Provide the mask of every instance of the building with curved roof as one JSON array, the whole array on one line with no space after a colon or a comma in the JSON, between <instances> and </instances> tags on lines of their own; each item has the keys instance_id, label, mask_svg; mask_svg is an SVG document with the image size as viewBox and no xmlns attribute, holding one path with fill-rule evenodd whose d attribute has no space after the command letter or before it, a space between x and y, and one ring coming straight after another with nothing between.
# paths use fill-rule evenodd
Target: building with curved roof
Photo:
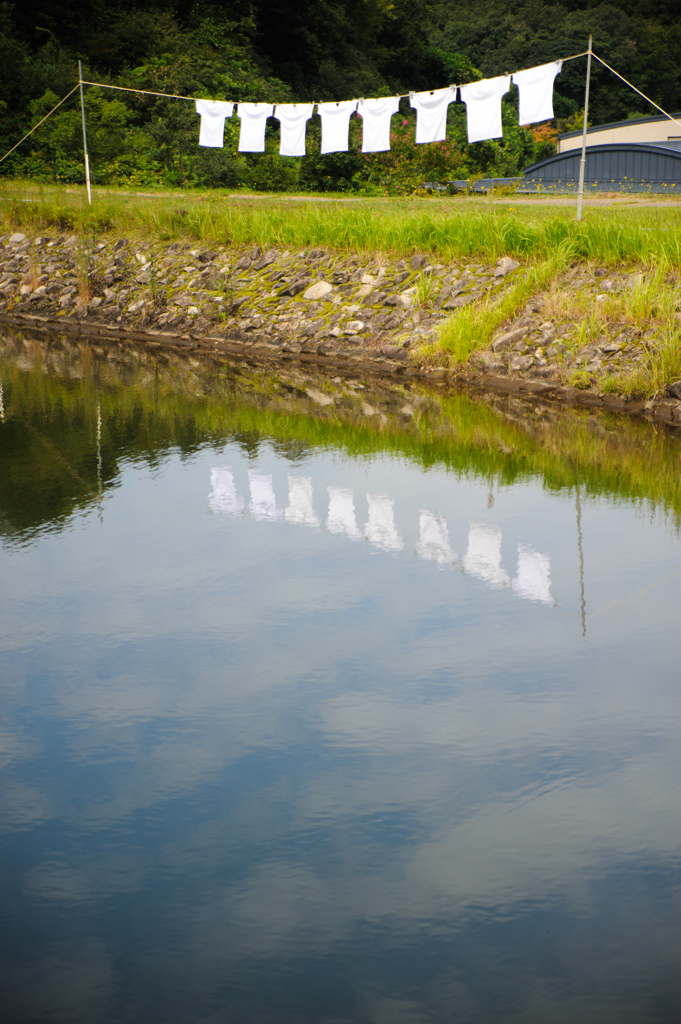
<instances>
[{"instance_id":1,"label":"building with curved roof","mask_svg":"<svg viewBox=\"0 0 681 1024\"><path fill-rule=\"evenodd\" d=\"M594 126L587 129L587 140L585 174L585 192L610 192L655 193L681 197L681 114L676 114L679 123L663 115ZM472 186L465 180L448 183L455 188L485 192L491 189L511 186L519 193L576 192L578 188L583 132L579 130L560 135L557 140L557 153L524 168L522 177L477 180ZM430 188L447 186L425 185Z\"/></svg>"},{"instance_id":2,"label":"building with curved roof","mask_svg":"<svg viewBox=\"0 0 681 1024\"><path fill-rule=\"evenodd\" d=\"M681 114L674 114L679 124L663 115L633 119L594 126L587 128L587 147L610 144L654 144L678 141L681 142ZM576 149L581 149L582 141L582 129L560 135L557 140L557 152L561 154Z\"/></svg>"},{"instance_id":3,"label":"building with curved roof","mask_svg":"<svg viewBox=\"0 0 681 1024\"><path fill-rule=\"evenodd\" d=\"M645 191L681 193L681 139L654 143L616 143L588 145L586 151L585 188L594 191ZM525 168L521 185L532 183L539 189L543 186L552 190L564 191L576 188L579 180L581 147L558 153Z\"/></svg>"}]
</instances>

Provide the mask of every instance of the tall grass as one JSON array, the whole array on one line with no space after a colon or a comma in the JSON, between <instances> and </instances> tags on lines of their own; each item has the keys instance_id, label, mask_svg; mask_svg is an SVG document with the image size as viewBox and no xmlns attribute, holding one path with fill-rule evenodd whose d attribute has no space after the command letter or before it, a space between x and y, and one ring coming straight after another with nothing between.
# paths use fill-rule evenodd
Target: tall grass
<instances>
[{"instance_id":1,"label":"tall grass","mask_svg":"<svg viewBox=\"0 0 681 1024\"><path fill-rule=\"evenodd\" d=\"M661 397L671 382L681 379L681 303L676 276L659 267L649 273L630 291L600 296L601 301L595 302L592 293L561 289L559 275L572 261L572 250L566 245L548 259L536 262L505 291L499 300L492 298L478 306L466 306L442 323L438 338L419 352L426 360L441 362L443 354L450 364L465 364L475 352L488 346L497 331L517 315L528 300L534 295L547 319L576 321L576 330L562 341L574 356L587 345L602 343L603 336L610 337L628 326L655 339L652 345L633 367L611 373L600 380L599 385L603 391L630 396ZM594 376L583 368L573 370L570 381L576 387L591 387Z\"/></svg>"},{"instance_id":2,"label":"tall grass","mask_svg":"<svg viewBox=\"0 0 681 1024\"><path fill-rule=\"evenodd\" d=\"M426 357L446 353L453 364L464 364L475 351L488 346L493 336L505 322L512 319L525 304L530 297L546 287L556 275L568 265L572 258L572 246L564 242L549 259L532 265L512 283L499 299L489 298L480 306L471 305L463 307L442 323L438 340L423 351Z\"/></svg>"},{"instance_id":3,"label":"tall grass","mask_svg":"<svg viewBox=\"0 0 681 1024\"><path fill-rule=\"evenodd\" d=\"M633 290L601 296L601 301L595 302L592 294L562 290L555 284L542 298L544 314L557 320L568 319L578 322L576 331L563 341L574 355L586 346L599 343L603 336L611 336L624 327L633 327L635 331L655 339L653 345L639 363L632 368L611 373L600 381L600 388L606 392L655 398L663 395L669 383L681 378L681 324L679 320L681 301L676 277L659 266L637 283ZM587 370L575 371L574 382L581 377L582 386L589 386L592 382Z\"/></svg>"},{"instance_id":4,"label":"tall grass","mask_svg":"<svg viewBox=\"0 0 681 1024\"><path fill-rule=\"evenodd\" d=\"M603 303L605 316L614 316L626 321L641 329L654 331L656 336L654 347L649 350L645 358L635 369L610 375L602 383L602 390L628 395L640 394L646 397L662 397L669 383L681 379L681 324L679 320L679 306L680 302L678 288L666 281L661 271L651 274L649 280L635 288L633 295L626 298L615 296Z\"/></svg>"},{"instance_id":5,"label":"tall grass","mask_svg":"<svg viewBox=\"0 0 681 1024\"><path fill-rule=\"evenodd\" d=\"M610 264L620 261L681 267L681 213L675 209L594 209L578 224L572 209L528 207L482 207L458 199L414 203L408 200L320 203L276 199L254 200L220 198L164 198L117 194L95 199L92 208L84 205L80 196L53 189L38 192L5 185L0 192L0 221L6 230L23 228L124 233L160 240L182 237L212 243L257 244L290 248L320 246L344 250L374 251L378 249L402 255L420 251L431 252L446 260L473 257L495 260L506 253L525 260L567 250L577 259L597 260Z\"/></svg>"}]
</instances>

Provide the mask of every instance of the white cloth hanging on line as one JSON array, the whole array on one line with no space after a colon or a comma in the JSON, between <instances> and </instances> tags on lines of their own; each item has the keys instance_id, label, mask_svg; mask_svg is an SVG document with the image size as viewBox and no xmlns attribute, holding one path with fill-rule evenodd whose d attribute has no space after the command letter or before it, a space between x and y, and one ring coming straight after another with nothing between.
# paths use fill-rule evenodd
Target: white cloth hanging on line
<instances>
[{"instance_id":1,"label":"white cloth hanging on line","mask_svg":"<svg viewBox=\"0 0 681 1024\"><path fill-rule=\"evenodd\" d=\"M460 86L460 96L467 108L468 143L502 137L501 99L508 91L512 80L519 88L519 125L526 125L553 118L553 88L555 79L562 69L561 60L506 75ZM390 149L391 118L399 109L399 96L384 97L318 104L318 111L322 120L322 138L321 153L348 152L349 118L356 111L363 119L362 153L382 152ZM295 157L304 156L306 125L314 110L314 104L284 104L238 103L237 110L241 123L238 149L242 152L264 152L266 119L274 114L281 124L280 155ZM456 100L457 86L410 94L410 105L417 111L416 144L445 141L448 105ZM224 143L224 122L234 112L234 103L224 101L196 100L196 111L201 117L199 146L222 149Z\"/></svg>"},{"instance_id":2,"label":"white cloth hanging on line","mask_svg":"<svg viewBox=\"0 0 681 1024\"><path fill-rule=\"evenodd\" d=\"M280 121L281 129L280 146L279 153L283 156L295 157L304 156L306 151L305 142L306 125L313 113L314 104L278 104L274 111L274 117Z\"/></svg>"},{"instance_id":3,"label":"white cloth hanging on line","mask_svg":"<svg viewBox=\"0 0 681 1024\"><path fill-rule=\"evenodd\" d=\"M428 92L410 93L410 104L417 112L417 118L415 142L418 144L436 142L445 140L446 134L448 105L456 100L457 92L457 87L450 87Z\"/></svg>"},{"instance_id":4,"label":"white cloth hanging on line","mask_svg":"<svg viewBox=\"0 0 681 1024\"><path fill-rule=\"evenodd\" d=\"M467 108L467 130L469 143L502 137L501 99L509 90L512 76L500 76L494 78L471 83L460 87L460 95Z\"/></svg>"},{"instance_id":5,"label":"white cloth hanging on line","mask_svg":"<svg viewBox=\"0 0 681 1024\"><path fill-rule=\"evenodd\" d=\"M322 103L317 105L317 110L321 118L322 131L321 144L321 154L336 152L347 152L349 147L349 117L357 110L358 100L351 101Z\"/></svg>"},{"instance_id":6,"label":"white cloth hanging on line","mask_svg":"<svg viewBox=\"0 0 681 1024\"><path fill-rule=\"evenodd\" d=\"M561 60L525 70L513 74L512 78L519 90L519 124L524 125L552 119L554 115L552 99L555 77L560 73L562 66Z\"/></svg>"},{"instance_id":7,"label":"white cloth hanging on line","mask_svg":"<svg viewBox=\"0 0 681 1024\"><path fill-rule=\"evenodd\" d=\"M230 102L207 100L196 100L196 111L201 117L199 140L198 146L214 148L222 148L224 144L224 127L225 119L233 115L234 103Z\"/></svg>"},{"instance_id":8,"label":"white cloth hanging on line","mask_svg":"<svg viewBox=\"0 0 681 1024\"><path fill-rule=\"evenodd\" d=\"M359 100L357 110L363 120L363 132L362 153L386 151L390 149L390 137L391 117L398 112L400 97L396 96Z\"/></svg>"},{"instance_id":9,"label":"white cloth hanging on line","mask_svg":"<svg viewBox=\"0 0 681 1024\"><path fill-rule=\"evenodd\" d=\"M238 103L237 114L241 120L239 143L239 152L265 152L265 131L267 117L272 116L274 108L272 104L258 103Z\"/></svg>"}]
</instances>

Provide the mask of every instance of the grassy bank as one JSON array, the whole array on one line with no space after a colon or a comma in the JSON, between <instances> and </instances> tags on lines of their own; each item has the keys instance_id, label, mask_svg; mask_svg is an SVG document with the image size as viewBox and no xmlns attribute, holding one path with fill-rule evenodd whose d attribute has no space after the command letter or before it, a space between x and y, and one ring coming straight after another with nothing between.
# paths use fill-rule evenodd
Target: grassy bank
<instances>
[{"instance_id":1,"label":"grassy bank","mask_svg":"<svg viewBox=\"0 0 681 1024\"><path fill-rule=\"evenodd\" d=\"M86 205L82 191L13 185L0 190L0 220L5 232L78 234L79 261L85 266L100 237L129 238L142 246L178 240L237 253L240 247L255 245L304 255L306 250L319 248L346 258L352 253L381 265L421 252L436 266L415 282L413 324L403 324L418 362L457 368L482 357L498 334L517 324L532 306L537 316L523 351L537 371L547 349L538 329L542 321L550 321L557 334L569 327L569 335L560 335L560 355L551 355L552 379L579 388L595 388L627 397L664 398L670 385L681 378L681 209L637 206L591 209L578 224L573 209L464 199L344 201L269 198L165 195L112 192ZM510 256L522 264L503 290L471 291L471 301L445 317L438 264L477 266L483 277L501 256ZM600 365L586 354L615 342L626 333L630 360L603 358ZM433 326L426 341L419 343L418 317ZM601 283L620 291L600 295L595 270L609 278ZM585 277L581 291L565 283L574 272ZM623 291L616 277L627 272L632 280ZM496 363L498 372L514 372L507 357L505 368ZM35 280L39 261L34 249Z\"/></svg>"},{"instance_id":2,"label":"grassy bank","mask_svg":"<svg viewBox=\"0 0 681 1024\"><path fill-rule=\"evenodd\" d=\"M681 267L681 210L674 209L617 208L589 210L583 222L577 223L573 209L509 204L491 208L458 200L380 200L357 203L326 202L318 205L292 200L247 201L211 196L202 201L181 197L137 196L122 192L96 198L92 208L83 203L83 193L54 188L44 190L5 183L0 190L0 220L5 231L23 228L89 234L108 232L164 240L176 238L291 248L324 247L365 252L380 250L401 255L428 251L444 261L475 256L492 260L504 255L542 260L559 250L571 260L596 260L610 265L620 261Z\"/></svg>"},{"instance_id":3,"label":"grassy bank","mask_svg":"<svg viewBox=\"0 0 681 1024\"><path fill-rule=\"evenodd\" d=\"M645 273L639 270L635 287L620 294L601 294L595 302L592 289L574 290L565 287L565 273L571 262L568 250L559 246L548 259L535 261L496 302L490 298L481 304L464 307L443 323L438 338L422 348L424 358L436 364L464 365L476 354L488 348L498 333L512 328L530 300L540 318L553 324L573 324L575 329L561 339L561 379L575 388L597 387L603 392L628 397L663 398L668 384L681 379L681 295L679 275L675 268L655 265ZM633 363L615 369L604 367L595 376L580 359L580 354L621 336L627 330L635 336L649 338L640 357Z\"/></svg>"}]
</instances>

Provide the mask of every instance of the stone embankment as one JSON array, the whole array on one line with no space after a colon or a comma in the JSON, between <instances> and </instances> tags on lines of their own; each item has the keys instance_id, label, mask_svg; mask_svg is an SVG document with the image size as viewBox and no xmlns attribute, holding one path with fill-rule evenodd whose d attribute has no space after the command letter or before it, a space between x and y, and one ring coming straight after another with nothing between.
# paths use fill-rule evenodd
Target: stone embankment
<instances>
[{"instance_id":1,"label":"stone embankment","mask_svg":"<svg viewBox=\"0 0 681 1024\"><path fill-rule=\"evenodd\" d=\"M579 325L559 313L548 317L543 300L530 301L517 319L464 369L451 370L423 358L423 346L437 339L443 320L463 305L497 300L524 269L508 256L491 265L477 260L445 265L422 254L404 260L339 254L319 248L293 252L259 247L205 246L59 236L31 236L18 232L0 238L0 319L7 324L95 337L128 338L154 346L202 350L245 358L296 360L345 374L419 378L438 384L447 380L467 386L639 413L671 422L681 422L681 389L656 402L630 401L589 388L569 387L569 370L582 367L592 374L607 365L622 368L644 358L648 340L629 326L598 344L576 349L573 341ZM568 273L564 286L603 295L634 287L633 275L581 268Z\"/></svg>"}]
</instances>

